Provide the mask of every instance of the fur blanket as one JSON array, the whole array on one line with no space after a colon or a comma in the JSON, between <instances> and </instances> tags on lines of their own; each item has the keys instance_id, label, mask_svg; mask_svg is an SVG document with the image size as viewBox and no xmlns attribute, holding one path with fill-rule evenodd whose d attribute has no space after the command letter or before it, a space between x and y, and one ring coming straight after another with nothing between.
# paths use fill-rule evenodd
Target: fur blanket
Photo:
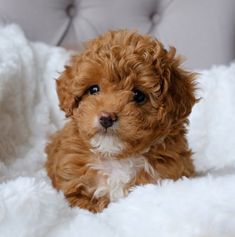
<instances>
[{"instance_id":1,"label":"fur blanket","mask_svg":"<svg viewBox=\"0 0 235 237\"><path fill-rule=\"evenodd\" d=\"M64 115L59 111L54 81L68 59L70 53L63 49L49 46L39 43L32 43L27 40L21 30L17 26L12 25L0 28L0 237L50 237L97 236L108 237L112 236L121 237L143 236L150 237L154 236L163 237L235 237L235 107L235 65L214 67L210 70L201 72L199 79L199 88L198 95L202 97L201 102L195 106L190 118L189 140L194 152L194 161L199 176L190 180L185 178L176 182L164 181L161 186L153 185L147 185L135 188L129 196L111 205L101 213L93 214L78 208L71 209L66 202L62 193L57 193L52 187L43 167L46 158L43 151L48 135L64 124Z\"/></svg>"}]
</instances>

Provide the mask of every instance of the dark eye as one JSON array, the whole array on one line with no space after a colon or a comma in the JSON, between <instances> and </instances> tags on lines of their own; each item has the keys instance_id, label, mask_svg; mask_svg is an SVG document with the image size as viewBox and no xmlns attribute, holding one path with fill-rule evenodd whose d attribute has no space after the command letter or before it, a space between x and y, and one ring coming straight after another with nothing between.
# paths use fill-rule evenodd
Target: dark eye
<instances>
[{"instance_id":1,"label":"dark eye","mask_svg":"<svg viewBox=\"0 0 235 237\"><path fill-rule=\"evenodd\" d=\"M146 100L146 95L142 92L139 90L133 90L134 96L133 95L133 99L137 104L141 104L144 103Z\"/></svg>"},{"instance_id":2,"label":"dark eye","mask_svg":"<svg viewBox=\"0 0 235 237\"><path fill-rule=\"evenodd\" d=\"M98 85L92 85L92 86L88 88L87 92L91 95L96 94L100 91L100 89Z\"/></svg>"}]
</instances>

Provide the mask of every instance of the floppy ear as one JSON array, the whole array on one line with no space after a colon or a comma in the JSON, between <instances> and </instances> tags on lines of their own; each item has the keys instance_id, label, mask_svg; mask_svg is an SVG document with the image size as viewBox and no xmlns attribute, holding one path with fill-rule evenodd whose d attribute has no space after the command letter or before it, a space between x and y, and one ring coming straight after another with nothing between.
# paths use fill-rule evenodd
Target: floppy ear
<instances>
[{"instance_id":1,"label":"floppy ear","mask_svg":"<svg viewBox=\"0 0 235 237\"><path fill-rule=\"evenodd\" d=\"M180 65L181 61L180 57L175 56L176 52L175 48L171 47L168 52L164 50L165 54L163 61L162 59L163 74L162 72L163 86L163 103L175 122L186 119L191 112L193 106L197 101L195 94L196 87L195 78L196 74L188 72L182 69Z\"/></svg>"},{"instance_id":2,"label":"floppy ear","mask_svg":"<svg viewBox=\"0 0 235 237\"><path fill-rule=\"evenodd\" d=\"M78 106L79 101L77 99L73 94L72 91L74 75L73 71L72 66L65 66L65 70L64 71L56 81L57 92L59 99L60 103L60 107L65 113L66 117L68 117L72 115L73 113L73 109Z\"/></svg>"}]
</instances>

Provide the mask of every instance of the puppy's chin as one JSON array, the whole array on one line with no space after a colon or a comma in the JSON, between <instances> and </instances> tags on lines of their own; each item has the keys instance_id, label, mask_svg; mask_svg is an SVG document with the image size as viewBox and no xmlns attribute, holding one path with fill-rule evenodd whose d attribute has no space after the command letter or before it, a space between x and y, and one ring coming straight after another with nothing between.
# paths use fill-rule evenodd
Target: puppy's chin
<instances>
[{"instance_id":1,"label":"puppy's chin","mask_svg":"<svg viewBox=\"0 0 235 237\"><path fill-rule=\"evenodd\" d=\"M94 153L100 153L104 156L114 156L120 154L125 150L125 146L123 141L112 131L106 130L108 131L102 131L97 133L90 139L91 151Z\"/></svg>"},{"instance_id":2,"label":"puppy's chin","mask_svg":"<svg viewBox=\"0 0 235 237\"><path fill-rule=\"evenodd\" d=\"M142 141L136 142L136 138L134 137L132 132L129 131L130 135L126 130L122 132L119 122L114 123L113 126L106 129L99 124L95 119L94 125L87 135L88 141L90 145L90 149L94 154L98 154L99 157L108 158L113 158L122 159L134 155L147 153L150 148L149 146L145 147L146 143Z\"/></svg>"},{"instance_id":3,"label":"puppy's chin","mask_svg":"<svg viewBox=\"0 0 235 237\"><path fill-rule=\"evenodd\" d=\"M120 154L125 149L124 142L119 138L117 130L118 130L118 122L114 124L110 127L109 128L105 128L100 125L97 117L94 121L93 133L89 140L91 142L89 142L91 146L91 151L94 153L99 153L103 156L114 156Z\"/></svg>"},{"instance_id":4,"label":"puppy's chin","mask_svg":"<svg viewBox=\"0 0 235 237\"><path fill-rule=\"evenodd\" d=\"M98 157L109 158L114 158L121 159L126 158L130 156L137 155L141 155L148 152L150 148L150 146L145 147L141 146L142 144L135 145L135 146L122 139L114 130L110 129L109 131L109 129L105 131L103 130L94 134L89 140L90 145L91 147L91 151L95 154L99 153L97 154L101 155Z\"/></svg>"}]
</instances>

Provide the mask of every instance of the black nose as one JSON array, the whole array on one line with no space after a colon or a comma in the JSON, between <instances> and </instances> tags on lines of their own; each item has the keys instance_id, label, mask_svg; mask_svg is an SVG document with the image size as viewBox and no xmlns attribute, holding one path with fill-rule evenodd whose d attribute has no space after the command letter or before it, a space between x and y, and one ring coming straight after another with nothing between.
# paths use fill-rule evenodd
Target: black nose
<instances>
[{"instance_id":1,"label":"black nose","mask_svg":"<svg viewBox=\"0 0 235 237\"><path fill-rule=\"evenodd\" d=\"M101 114L99 120L99 121L102 126L103 127L107 129L107 128L111 127L114 123L116 120L117 122L117 115L115 113L101 112Z\"/></svg>"}]
</instances>

